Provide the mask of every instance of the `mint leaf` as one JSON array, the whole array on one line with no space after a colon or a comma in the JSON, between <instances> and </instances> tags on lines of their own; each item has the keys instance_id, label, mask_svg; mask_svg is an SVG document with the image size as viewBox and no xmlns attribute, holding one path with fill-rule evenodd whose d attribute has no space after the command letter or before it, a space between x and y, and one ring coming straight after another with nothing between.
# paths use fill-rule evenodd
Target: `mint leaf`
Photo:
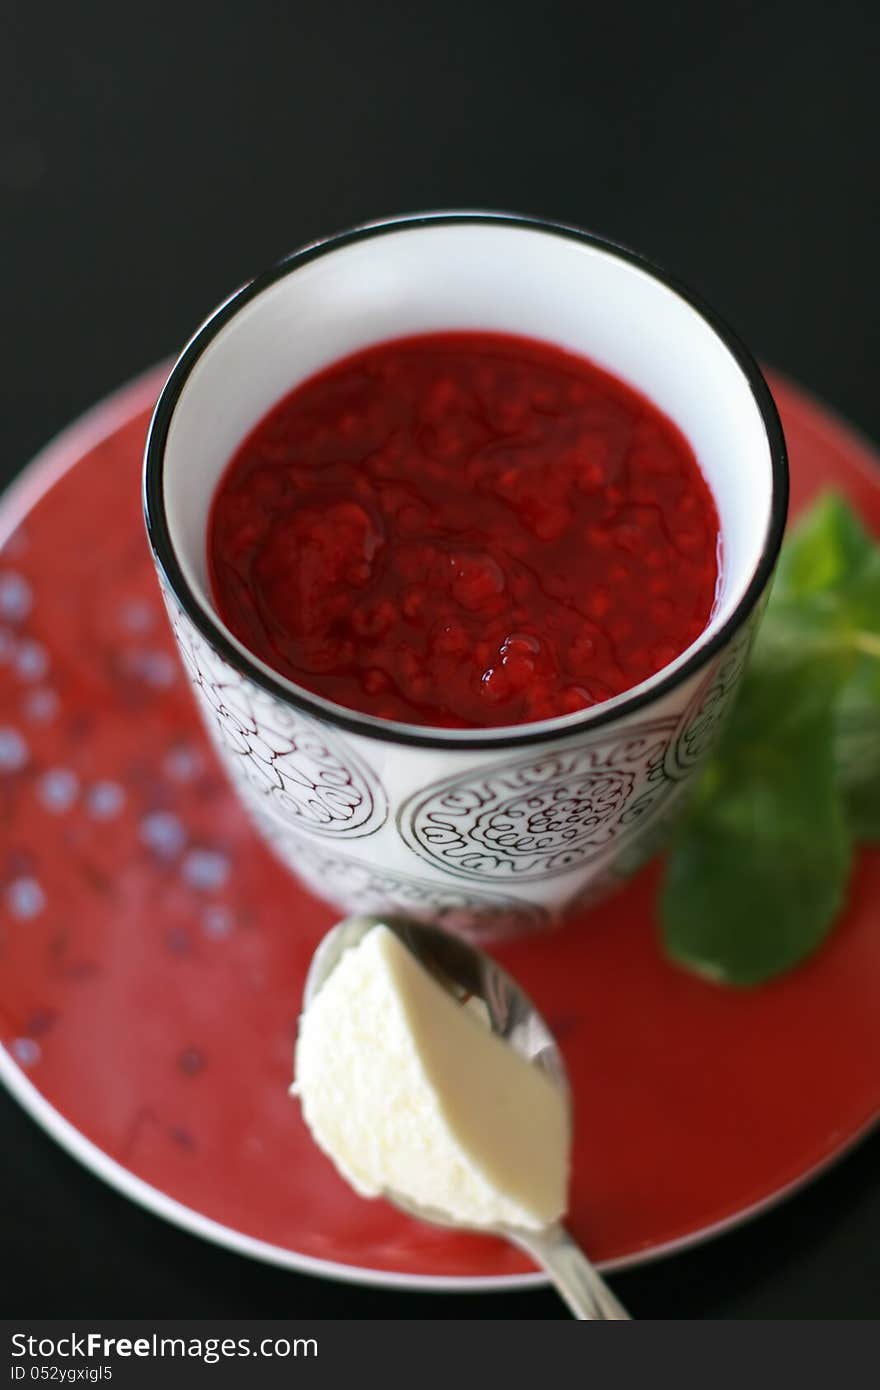
<instances>
[{"instance_id":1,"label":"mint leaf","mask_svg":"<svg viewBox=\"0 0 880 1390\"><path fill-rule=\"evenodd\" d=\"M829 493L818 500L787 537L778 563L773 595L777 599L803 599L838 591L860 573L862 567L875 551L874 542L849 504L839 494Z\"/></svg>"},{"instance_id":2,"label":"mint leaf","mask_svg":"<svg viewBox=\"0 0 880 1390\"><path fill-rule=\"evenodd\" d=\"M779 664L810 658L814 666L805 672L805 680L814 680L821 666L823 679L833 675L838 687L833 707L833 736L835 761L852 831L859 840L880 840L880 547L872 540L846 501L832 494L815 504L785 542L774 587L753 657L756 664Z\"/></svg>"},{"instance_id":3,"label":"mint leaf","mask_svg":"<svg viewBox=\"0 0 880 1390\"><path fill-rule=\"evenodd\" d=\"M832 683L820 681L804 689L804 668L791 667L750 677L687 814L685 823L670 856L661 897L665 949L672 958L704 977L734 985L755 985L783 972L809 955L827 935L843 900L851 859L851 837L844 815L832 751Z\"/></svg>"},{"instance_id":4,"label":"mint leaf","mask_svg":"<svg viewBox=\"0 0 880 1390\"><path fill-rule=\"evenodd\" d=\"M839 781L843 792L850 825L856 838L867 842L880 840L880 650L875 657L864 651L841 686L834 705L834 751ZM877 609L880 613L880 563L877 564Z\"/></svg>"},{"instance_id":5,"label":"mint leaf","mask_svg":"<svg viewBox=\"0 0 880 1390\"><path fill-rule=\"evenodd\" d=\"M880 839L880 550L844 499L831 494L817 502L785 540L773 589L735 709L701 779L672 848L660 900L665 949L670 956L703 976L737 985L758 984L794 966L817 947L830 930L845 895L853 840Z\"/></svg>"}]
</instances>

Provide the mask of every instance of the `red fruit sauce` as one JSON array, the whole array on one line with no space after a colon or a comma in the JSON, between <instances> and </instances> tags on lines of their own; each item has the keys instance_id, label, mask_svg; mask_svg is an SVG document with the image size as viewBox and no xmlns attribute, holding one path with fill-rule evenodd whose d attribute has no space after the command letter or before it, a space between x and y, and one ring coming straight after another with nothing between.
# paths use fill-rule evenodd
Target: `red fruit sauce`
<instances>
[{"instance_id":1,"label":"red fruit sauce","mask_svg":"<svg viewBox=\"0 0 880 1390\"><path fill-rule=\"evenodd\" d=\"M349 708L418 725L473 727L512 725L572 713L625 691L668 664L702 632L712 612L718 574L719 523L713 499L685 437L649 400L586 360L543 342L492 333L454 332L390 341L351 356L301 384L275 406L241 445L219 483L209 523L208 558L215 599L222 619L250 650L295 683Z\"/></svg>"}]
</instances>

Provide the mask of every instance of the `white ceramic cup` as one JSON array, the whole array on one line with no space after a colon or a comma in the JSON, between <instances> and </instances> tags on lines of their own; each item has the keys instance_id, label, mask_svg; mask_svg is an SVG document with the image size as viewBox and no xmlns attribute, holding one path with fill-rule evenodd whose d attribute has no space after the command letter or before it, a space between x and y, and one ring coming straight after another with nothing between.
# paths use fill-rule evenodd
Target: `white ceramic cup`
<instances>
[{"instance_id":1,"label":"white ceramic cup","mask_svg":"<svg viewBox=\"0 0 880 1390\"><path fill-rule=\"evenodd\" d=\"M284 862L341 911L395 912L424 917L484 938L552 924L567 909L602 894L655 850L719 727L740 677L781 541L787 506L787 466L780 422L759 368L730 330L689 292L635 255L578 230L502 214L441 213L362 227L298 251L233 295L203 324L182 353L160 397L147 441L145 476L146 521L172 626L212 737L252 822ZM239 444L266 412L297 383L355 350L399 336L454 329L494 330L544 339L587 357L640 390L676 422L692 445L719 509L722 538L721 580L715 611L704 633L661 672L604 704L567 716L522 726L469 730L430 729L355 713L293 684L252 654L219 619L207 581L206 536L209 506L217 481Z\"/></svg>"}]
</instances>

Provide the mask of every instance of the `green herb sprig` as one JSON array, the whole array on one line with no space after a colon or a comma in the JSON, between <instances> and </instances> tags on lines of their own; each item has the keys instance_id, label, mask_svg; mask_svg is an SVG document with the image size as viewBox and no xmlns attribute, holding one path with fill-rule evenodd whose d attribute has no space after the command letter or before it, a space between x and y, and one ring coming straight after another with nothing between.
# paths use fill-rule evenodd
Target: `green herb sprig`
<instances>
[{"instance_id":1,"label":"green herb sprig","mask_svg":"<svg viewBox=\"0 0 880 1390\"><path fill-rule=\"evenodd\" d=\"M674 961L711 980L739 986L758 985L796 966L816 949L828 935L845 900L855 845L880 838L880 546L871 538L848 503L832 493L815 504L785 540L768 606L734 708L695 790L671 848L660 897L664 950Z\"/></svg>"}]
</instances>

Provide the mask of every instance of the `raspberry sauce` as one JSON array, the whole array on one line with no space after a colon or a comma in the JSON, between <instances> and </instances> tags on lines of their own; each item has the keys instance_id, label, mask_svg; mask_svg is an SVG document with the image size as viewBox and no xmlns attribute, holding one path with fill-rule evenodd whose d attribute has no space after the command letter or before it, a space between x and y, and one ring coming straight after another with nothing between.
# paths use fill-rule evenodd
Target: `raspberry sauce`
<instances>
[{"instance_id":1,"label":"raspberry sauce","mask_svg":"<svg viewBox=\"0 0 880 1390\"><path fill-rule=\"evenodd\" d=\"M688 443L674 424L641 395L590 362L546 343L507 335L455 332L390 341L346 358L297 387L270 411L237 450L218 485L209 521L208 559L215 600L222 620L254 654L297 684L352 709L413 724L467 728L519 724L583 710L630 688L672 661L703 631L712 611L718 575L719 524L714 502Z\"/></svg>"}]
</instances>

